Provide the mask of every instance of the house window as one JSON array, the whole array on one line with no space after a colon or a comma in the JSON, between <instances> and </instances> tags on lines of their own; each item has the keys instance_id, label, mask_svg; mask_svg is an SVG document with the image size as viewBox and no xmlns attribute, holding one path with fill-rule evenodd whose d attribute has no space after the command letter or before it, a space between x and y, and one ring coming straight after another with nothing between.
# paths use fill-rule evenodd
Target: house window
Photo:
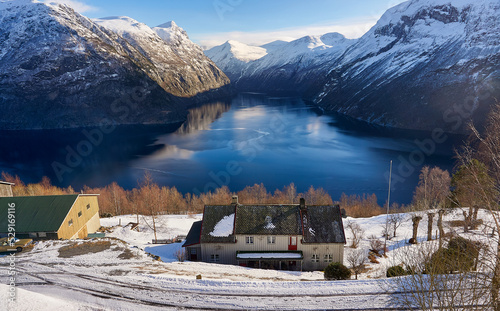
<instances>
[{"instance_id":1,"label":"house window","mask_svg":"<svg viewBox=\"0 0 500 311\"><path fill-rule=\"evenodd\" d=\"M86 208L87 206L87 210L90 209L91 205L90 207L90 204L87 204Z\"/></svg>"},{"instance_id":2,"label":"house window","mask_svg":"<svg viewBox=\"0 0 500 311\"><path fill-rule=\"evenodd\" d=\"M190 254L195 255L197 254L197 252L196 248L191 248L190 250Z\"/></svg>"},{"instance_id":3,"label":"house window","mask_svg":"<svg viewBox=\"0 0 500 311\"><path fill-rule=\"evenodd\" d=\"M270 244L275 244L276 242L276 237L274 236L268 236L267 239L267 243Z\"/></svg>"},{"instance_id":4,"label":"house window","mask_svg":"<svg viewBox=\"0 0 500 311\"><path fill-rule=\"evenodd\" d=\"M246 244L254 244L254 237L252 236L247 236L246 239Z\"/></svg>"},{"instance_id":5,"label":"house window","mask_svg":"<svg viewBox=\"0 0 500 311\"><path fill-rule=\"evenodd\" d=\"M210 262L215 263L221 262L220 261L220 259L218 254L211 254L210 257Z\"/></svg>"},{"instance_id":6,"label":"house window","mask_svg":"<svg viewBox=\"0 0 500 311\"><path fill-rule=\"evenodd\" d=\"M327 254L325 255L324 256L324 262L331 262L333 261L333 257L332 254Z\"/></svg>"},{"instance_id":7,"label":"house window","mask_svg":"<svg viewBox=\"0 0 500 311\"><path fill-rule=\"evenodd\" d=\"M37 233L33 232L30 232L29 235L30 238L36 238L37 237Z\"/></svg>"},{"instance_id":8,"label":"house window","mask_svg":"<svg viewBox=\"0 0 500 311\"><path fill-rule=\"evenodd\" d=\"M313 254L312 257L311 261L314 262L319 262L319 255L317 254Z\"/></svg>"},{"instance_id":9,"label":"house window","mask_svg":"<svg viewBox=\"0 0 500 311\"><path fill-rule=\"evenodd\" d=\"M81 217L82 215L82 211L79 211L78 213L78 217Z\"/></svg>"},{"instance_id":10,"label":"house window","mask_svg":"<svg viewBox=\"0 0 500 311\"><path fill-rule=\"evenodd\" d=\"M68 226L72 226L73 224L73 220L72 219L68 221Z\"/></svg>"},{"instance_id":11,"label":"house window","mask_svg":"<svg viewBox=\"0 0 500 311\"><path fill-rule=\"evenodd\" d=\"M46 237L46 232L38 232L38 237Z\"/></svg>"}]
</instances>

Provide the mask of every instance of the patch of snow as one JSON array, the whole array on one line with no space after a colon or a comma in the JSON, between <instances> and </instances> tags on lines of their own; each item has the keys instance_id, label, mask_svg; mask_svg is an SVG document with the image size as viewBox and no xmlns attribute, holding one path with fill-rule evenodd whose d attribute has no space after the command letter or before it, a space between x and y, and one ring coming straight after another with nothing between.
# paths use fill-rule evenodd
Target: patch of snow
<instances>
[{"instance_id":1,"label":"patch of snow","mask_svg":"<svg viewBox=\"0 0 500 311\"><path fill-rule=\"evenodd\" d=\"M208 234L215 237L227 237L233 233L234 223L234 219L235 215L233 212L233 214L223 217L215 226L212 232Z\"/></svg>"}]
</instances>

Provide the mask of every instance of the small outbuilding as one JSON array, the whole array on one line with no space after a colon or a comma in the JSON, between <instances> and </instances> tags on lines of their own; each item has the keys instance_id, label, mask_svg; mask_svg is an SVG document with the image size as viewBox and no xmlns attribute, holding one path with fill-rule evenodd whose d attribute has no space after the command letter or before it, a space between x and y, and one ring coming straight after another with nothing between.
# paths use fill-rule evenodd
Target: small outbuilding
<instances>
[{"instance_id":1,"label":"small outbuilding","mask_svg":"<svg viewBox=\"0 0 500 311\"><path fill-rule=\"evenodd\" d=\"M77 194L73 195L26 196L22 197L4 197L0 198L0 236L5 236L13 232L17 238L30 238L35 240L54 239L68 239L85 238L90 233L95 233L100 227L98 200L98 195L84 194Z\"/></svg>"}]
</instances>

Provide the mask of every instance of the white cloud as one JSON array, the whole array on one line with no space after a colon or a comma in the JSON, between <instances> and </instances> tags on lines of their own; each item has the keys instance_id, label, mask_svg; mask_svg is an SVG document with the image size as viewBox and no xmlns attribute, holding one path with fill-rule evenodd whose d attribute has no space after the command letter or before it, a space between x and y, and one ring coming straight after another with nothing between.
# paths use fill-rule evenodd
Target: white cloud
<instances>
[{"instance_id":1,"label":"white cloud","mask_svg":"<svg viewBox=\"0 0 500 311\"><path fill-rule=\"evenodd\" d=\"M91 12L99 10L98 9L98 8L88 5L80 1L74 0L43 0L41 1L48 4L52 3L56 3L65 4L69 6L79 13Z\"/></svg>"},{"instance_id":2,"label":"white cloud","mask_svg":"<svg viewBox=\"0 0 500 311\"><path fill-rule=\"evenodd\" d=\"M320 24L308 26L280 29L267 31L245 32L226 32L207 34L192 34L191 38L205 48L209 48L223 43L229 40L234 40L251 45L259 46L277 40L291 41L309 35L322 35L326 33L335 32L341 33L348 38L359 38L368 31L371 27L375 25L380 16L374 16L355 20L331 23L329 24Z\"/></svg>"}]
</instances>

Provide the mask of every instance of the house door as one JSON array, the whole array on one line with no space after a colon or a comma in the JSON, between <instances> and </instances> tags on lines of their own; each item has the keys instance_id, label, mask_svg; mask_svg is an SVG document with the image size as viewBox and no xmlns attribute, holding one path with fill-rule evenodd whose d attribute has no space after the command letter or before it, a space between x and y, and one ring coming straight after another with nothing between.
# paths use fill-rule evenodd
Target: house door
<instances>
[{"instance_id":1,"label":"house door","mask_svg":"<svg viewBox=\"0 0 500 311\"><path fill-rule=\"evenodd\" d=\"M297 250L297 237L295 237L293 236L289 238L289 241L288 250Z\"/></svg>"},{"instance_id":2,"label":"house door","mask_svg":"<svg viewBox=\"0 0 500 311\"><path fill-rule=\"evenodd\" d=\"M197 261L198 259L197 252L196 248L190 248L190 261Z\"/></svg>"}]
</instances>

